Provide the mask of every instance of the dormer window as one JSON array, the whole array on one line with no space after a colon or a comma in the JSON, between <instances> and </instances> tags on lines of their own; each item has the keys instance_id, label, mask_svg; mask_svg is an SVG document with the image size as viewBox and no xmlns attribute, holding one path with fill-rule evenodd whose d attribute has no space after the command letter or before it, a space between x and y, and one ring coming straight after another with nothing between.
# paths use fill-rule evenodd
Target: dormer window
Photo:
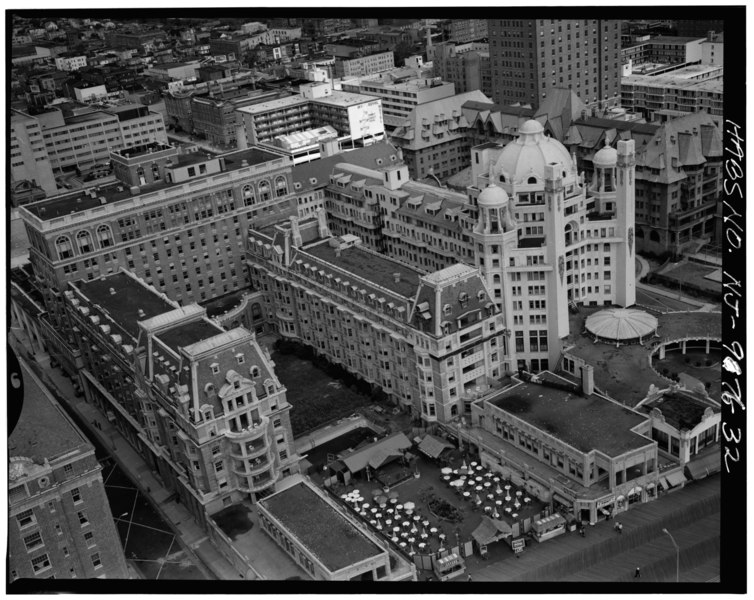
<instances>
[{"instance_id":1,"label":"dormer window","mask_svg":"<svg viewBox=\"0 0 754 600\"><path fill-rule=\"evenodd\" d=\"M241 384L240 380L237 380L233 382L233 385L234 389L240 389Z\"/></svg>"},{"instance_id":2,"label":"dormer window","mask_svg":"<svg viewBox=\"0 0 754 600\"><path fill-rule=\"evenodd\" d=\"M250 375L254 378L258 378L260 375L260 369L256 366L252 366L250 370Z\"/></svg>"},{"instance_id":3,"label":"dormer window","mask_svg":"<svg viewBox=\"0 0 754 600\"><path fill-rule=\"evenodd\" d=\"M462 291L459 295L459 302L464 308L468 303L469 298L467 293Z\"/></svg>"},{"instance_id":4,"label":"dormer window","mask_svg":"<svg viewBox=\"0 0 754 600\"><path fill-rule=\"evenodd\" d=\"M240 353L236 355L236 359L238 364L244 364L245 360L245 356L241 353Z\"/></svg>"},{"instance_id":5,"label":"dormer window","mask_svg":"<svg viewBox=\"0 0 754 600\"><path fill-rule=\"evenodd\" d=\"M484 300L486 296L484 291L482 290L480 290L477 295L477 297L480 302L484 301Z\"/></svg>"},{"instance_id":6,"label":"dormer window","mask_svg":"<svg viewBox=\"0 0 754 600\"><path fill-rule=\"evenodd\" d=\"M206 394L210 394L214 392L215 389L213 384L212 383L208 383L205 387L204 391L205 391Z\"/></svg>"},{"instance_id":7,"label":"dormer window","mask_svg":"<svg viewBox=\"0 0 754 600\"><path fill-rule=\"evenodd\" d=\"M212 374L219 374L220 370L219 365L218 363L212 363L210 366Z\"/></svg>"},{"instance_id":8,"label":"dormer window","mask_svg":"<svg viewBox=\"0 0 754 600\"><path fill-rule=\"evenodd\" d=\"M445 304L443 307L443 314L447 316L449 316L451 313L452 309L450 304Z\"/></svg>"},{"instance_id":9,"label":"dormer window","mask_svg":"<svg viewBox=\"0 0 754 600\"><path fill-rule=\"evenodd\" d=\"M534 176L527 178L527 183L530 184L536 184L537 182L536 177L532 177Z\"/></svg>"}]
</instances>

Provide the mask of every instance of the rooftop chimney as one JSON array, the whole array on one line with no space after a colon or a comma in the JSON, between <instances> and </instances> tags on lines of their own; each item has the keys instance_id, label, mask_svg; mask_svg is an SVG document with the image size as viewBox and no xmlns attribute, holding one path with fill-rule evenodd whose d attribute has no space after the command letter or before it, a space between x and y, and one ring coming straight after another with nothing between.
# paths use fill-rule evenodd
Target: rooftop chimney
<instances>
[{"instance_id":1,"label":"rooftop chimney","mask_svg":"<svg viewBox=\"0 0 754 600\"><path fill-rule=\"evenodd\" d=\"M115 289L112 287L109 288L109 292L111 295L115 295L116 293Z\"/></svg>"},{"instance_id":2,"label":"rooftop chimney","mask_svg":"<svg viewBox=\"0 0 754 600\"><path fill-rule=\"evenodd\" d=\"M142 310L144 309L139 308L137 311L138 317L143 319L144 318L146 317L146 313Z\"/></svg>"},{"instance_id":3,"label":"rooftop chimney","mask_svg":"<svg viewBox=\"0 0 754 600\"><path fill-rule=\"evenodd\" d=\"M582 393L585 397L590 395L594 393L594 387L593 366L589 365L584 365L581 369L582 389Z\"/></svg>"}]
</instances>

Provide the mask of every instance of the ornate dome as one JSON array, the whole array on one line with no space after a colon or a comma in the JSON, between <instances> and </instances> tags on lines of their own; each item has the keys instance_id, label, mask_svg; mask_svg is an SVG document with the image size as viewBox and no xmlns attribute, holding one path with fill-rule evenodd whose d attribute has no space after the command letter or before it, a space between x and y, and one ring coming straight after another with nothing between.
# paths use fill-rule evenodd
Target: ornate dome
<instances>
[{"instance_id":1,"label":"ornate dome","mask_svg":"<svg viewBox=\"0 0 754 600\"><path fill-rule=\"evenodd\" d=\"M540 181L544 181L545 166L554 163L561 165L566 174L570 173L573 165L571 157L563 144L553 138L544 135L544 128L540 123L534 120L528 120L519 129L519 138L505 146L498 159L495 166L495 172L504 177L506 182L521 183L526 183L531 176Z\"/></svg>"},{"instance_id":2,"label":"ornate dome","mask_svg":"<svg viewBox=\"0 0 754 600\"><path fill-rule=\"evenodd\" d=\"M477 201L478 206L491 207L500 207L505 206L508 202L508 196L505 190L497 185L489 184L480 194Z\"/></svg>"},{"instance_id":3,"label":"ornate dome","mask_svg":"<svg viewBox=\"0 0 754 600\"><path fill-rule=\"evenodd\" d=\"M624 341L635 340L652 334L656 331L658 324L657 318L643 311L635 309L612 308L599 311L589 316L586 320L586 329L593 335L604 340L611 340Z\"/></svg>"},{"instance_id":4,"label":"ornate dome","mask_svg":"<svg viewBox=\"0 0 754 600\"><path fill-rule=\"evenodd\" d=\"M617 150L607 144L593 156L593 163L594 167L604 168L615 167L617 163Z\"/></svg>"}]
</instances>

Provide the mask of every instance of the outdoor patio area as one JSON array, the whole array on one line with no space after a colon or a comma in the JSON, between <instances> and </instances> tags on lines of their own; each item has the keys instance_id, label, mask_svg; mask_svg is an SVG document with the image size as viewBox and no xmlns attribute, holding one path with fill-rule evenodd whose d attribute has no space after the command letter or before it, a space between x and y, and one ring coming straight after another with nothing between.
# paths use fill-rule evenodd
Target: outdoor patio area
<instances>
[{"instance_id":1,"label":"outdoor patio area","mask_svg":"<svg viewBox=\"0 0 754 600\"><path fill-rule=\"evenodd\" d=\"M415 465L420 477L413 477L386 492L377 481L359 482L333 490L343 504L355 515L406 555L413 556L418 553L426 555L449 550L472 540L472 533L480 524L485 515L510 527L525 520L539 518L546 504L477 462L464 459L453 460L448 467L441 467L420 455Z\"/></svg>"}]
</instances>

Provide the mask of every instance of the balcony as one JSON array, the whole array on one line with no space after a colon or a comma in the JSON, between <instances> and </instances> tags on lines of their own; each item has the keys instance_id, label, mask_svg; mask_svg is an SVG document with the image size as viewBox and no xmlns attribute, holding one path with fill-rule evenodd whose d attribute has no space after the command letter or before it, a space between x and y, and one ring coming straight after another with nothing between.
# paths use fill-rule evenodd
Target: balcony
<instances>
[{"instance_id":1,"label":"balcony","mask_svg":"<svg viewBox=\"0 0 754 600\"><path fill-rule=\"evenodd\" d=\"M611 220L616 218L614 214L610 213L605 213L591 212L586 215L588 221L602 221Z\"/></svg>"},{"instance_id":2,"label":"balcony","mask_svg":"<svg viewBox=\"0 0 754 600\"><path fill-rule=\"evenodd\" d=\"M519 238L517 246L518 249L537 248L545 246L546 240L546 236L540 236L538 237L529 237Z\"/></svg>"},{"instance_id":3,"label":"balcony","mask_svg":"<svg viewBox=\"0 0 754 600\"><path fill-rule=\"evenodd\" d=\"M247 480L249 484L249 491L253 492L257 492L261 491L274 484L277 478L275 475L274 477L271 470L268 474L262 477L252 477Z\"/></svg>"},{"instance_id":4,"label":"balcony","mask_svg":"<svg viewBox=\"0 0 754 600\"><path fill-rule=\"evenodd\" d=\"M261 438L266 435L269 418L264 417L259 420L254 422L248 427L238 431L227 430L225 434L228 439L236 441L250 441Z\"/></svg>"}]
</instances>

